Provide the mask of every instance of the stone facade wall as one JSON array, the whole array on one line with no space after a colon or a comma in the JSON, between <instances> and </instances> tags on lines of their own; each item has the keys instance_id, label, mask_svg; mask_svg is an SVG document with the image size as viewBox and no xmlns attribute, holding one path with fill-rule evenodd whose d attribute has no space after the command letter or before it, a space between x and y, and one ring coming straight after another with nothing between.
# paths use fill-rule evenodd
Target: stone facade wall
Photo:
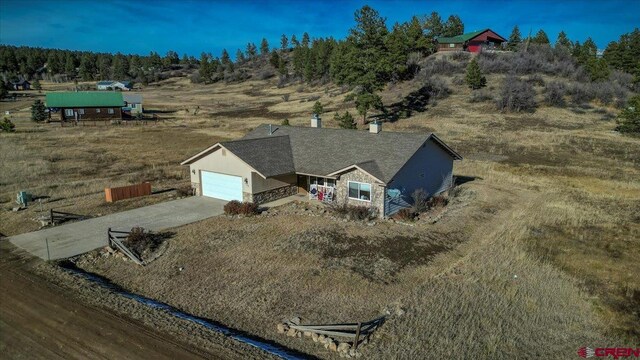
<instances>
[{"instance_id":1,"label":"stone facade wall","mask_svg":"<svg viewBox=\"0 0 640 360\"><path fill-rule=\"evenodd\" d=\"M262 204L297 194L298 189L296 184L290 184L282 187L253 194L250 201L258 204Z\"/></svg>"},{"instance_id":2,"label":"stone facade wall","mask_svg":"<svg viewBox=\"0 0 640 360\"><path fill-rule=\"evenodd\" d=\"M349 205L365 206L370 207L374 207L378 209L380 218L384 216L385 186L377 183L376 180L366 173L356 169L356 170L346 173L340 176L336 183L336 201L342 203L346 201ZM353 181L371 184L371 202L354 199L350 199L348 196L348 181Z\"/></svg>"},{"instance_id":3,"label":"stone facade wall","mask_svg":"<svg viewBox=\"0 0 640 360\"><path fill-rule=\"evenodd\" d=\"M197 196L201 196L201 188L199 183L197 182L191 182L191 186L193 190L193 194Z\"/></svg>"}]
</instances>

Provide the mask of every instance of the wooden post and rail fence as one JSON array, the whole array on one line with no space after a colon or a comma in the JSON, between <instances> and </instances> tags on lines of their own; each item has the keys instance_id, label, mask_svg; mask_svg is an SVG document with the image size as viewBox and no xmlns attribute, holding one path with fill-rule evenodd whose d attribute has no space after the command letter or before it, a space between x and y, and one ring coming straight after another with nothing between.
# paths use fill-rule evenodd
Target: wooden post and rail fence
<instances>
[{"instance_id":1,"label":"wooden post and rail fence","mask_svg":"<svg viewBox=\"0 0 640 360\"><path fill-rule=\"evenodd\" d=\"M359 343L362 338L368 336L384 322L384 317L365 322L324 325L300 325L289 321L285 323L291 328L303 332L309 332L332 337L338 337L347 339L353 342L353 349L357 349Z\"/></svg>"},{"instance_id":2,"label":"wooden post and rail fence","mask_svg":"<svg viewBox=\"0 0 640 360\"><path fill-rule=\"evenodd\" d=\"M145 265L144 261L137 255L123 244L121 240L125 240L129 236L130 232L120 231L113 231L109 227L107 233L108 241L108 245L112 248L120 250L124 254L137 264L140 265Z\"/></svg>"}]
</instances>

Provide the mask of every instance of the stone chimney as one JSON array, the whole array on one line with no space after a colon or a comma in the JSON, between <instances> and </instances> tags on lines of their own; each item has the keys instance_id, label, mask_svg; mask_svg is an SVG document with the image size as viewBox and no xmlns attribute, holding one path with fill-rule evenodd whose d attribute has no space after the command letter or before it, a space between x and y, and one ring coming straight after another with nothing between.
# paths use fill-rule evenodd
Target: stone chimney
<instances>
[{"instance_id":1,"label":"stone chimney","mask_svg":"<svg viewBox=\"0 0 640 360\"><path fill-rule=\"evenodd\" d=\"M369 129L370 133L377 134L381 132L382 130L382 123L381 123L377 121L372 122L374 123L370 123Z\"/></svg>"},{"instance_id":2,"label":"stone chimney","mask_svg":"<svg viewBox=\"0 0 640 360\"><path fill-rule=\"evenodd\" d=\"M321 128L321 119L319 115L314 113L311 119L311 127L316 128Z\"/></svg>"}]
</instances>

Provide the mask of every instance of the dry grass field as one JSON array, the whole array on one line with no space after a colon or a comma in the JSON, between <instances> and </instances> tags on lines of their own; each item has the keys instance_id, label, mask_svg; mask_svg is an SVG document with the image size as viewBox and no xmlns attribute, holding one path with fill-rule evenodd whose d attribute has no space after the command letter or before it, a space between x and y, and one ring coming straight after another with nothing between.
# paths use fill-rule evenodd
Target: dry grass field
<instances>
[{"instance_id":1,"label":"dry grass field","mask_svg":"<svg viewBox=\"0 0 640 360\"><path fill-rule=\"evenodd\" d=\"M374 225L336 221L329 217L285 213L244 219L220 217L176 229L165 254L144 269L112 258L83 257L79 265L137 292L163 300L185 310L258 335L320 357L335 356L308 340L291 339L275 333L275 323L295 314L310 322L367 320L390 310L391 316L370 344L361 349L368 358L470 357L491 358L568 358L581 346L632 346L640 336L637 324L640 311L640 244L640 139L613 133L615 110L597 104L559 109L541 106L533 113L498 113L491 102L469 103L470 91L446 78L454 93L408 118L383 124L383 131L433 131L466 158L453 169L456 175L469 177L438 223L418 222L413 227L380 220ZM326 110L324 126L333 126L333 111L355 110L339 87L298 85L278 88L274 81L252 81L239 84L193 85L183 78L166 80L142 90L146 108L157 113L163 122L143 126L61 127L57 124L35 125L28 120L30 103L1 102L1 110L12 109L18 133L0 135L0 169L1 233L11 234L34 230L35 207L17 213L9 212L15 192L23 189L42 196L50 196L43 208L63 206L64 211L99 214L167 199L170 192L107 206L102 199L103 187L151 180L155 190L183 186L189 180L179 161L220 139L235 138L263 122L278 124L287 117L292 125L307 126L314 101L321 100ZM382 96L386 105L398 101L415 90L415 84L407 83L388 88ZM488 76L489 91L495 92L500 76Z\"/></svg>"}]
</instances>

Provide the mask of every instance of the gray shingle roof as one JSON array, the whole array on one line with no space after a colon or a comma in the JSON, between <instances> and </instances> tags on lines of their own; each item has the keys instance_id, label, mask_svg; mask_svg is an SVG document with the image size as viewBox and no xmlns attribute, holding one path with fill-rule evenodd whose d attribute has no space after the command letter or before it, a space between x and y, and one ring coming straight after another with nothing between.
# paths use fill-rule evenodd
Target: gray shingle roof
<instances>
[{"instance_id":1,"label":"gray shingle roof","mask_svg":"<svg viewBox=\"0 0 640 360\"><path fill-rule=\"evenodd\" d=\"M389 132L383 131L377 134L370 133L365 131L338 129L284 126L273 126L273 135L269 135L269 125L262 125L245 135L244 140L254 139L244 143L248 154L257 153L269 159L264 165L269 168L271 162L279 162L280 157L292 156L292 165L298 173L321 175L327 175L350 166L356 165L387 184L422 145L430 138L431 134L424 134ZM287 137L290 144L290 149L288 153L263 147L257 142L265 138L282 138ZM237 154L244 159L243 155Z\"/></svg>"},{"instance_id":2,"label":"gray shingle roof","mask_svg":"<svg viewBox=\"0 0 640 360\"><path fill-rule=\"evenodd\" d=\"M123 93L123 98L126 103L133 104L141 104L142 102L142 95L138 94L131 94L125 93L124 95Z\"/></svg>"},{"instance_id":3,"label":"gray shingle roof","mask_svg":"<svg viewBox=\"0 0 640 360\"><path fill-rule=\"evenodd\" d=\"M292 152L292 148L289 136L270 136L262 138L246 140L246 139L224 142L219 143L244 161L264 176L269 177L286 174L290 174L295 172Z\"/></svg>"}]
</instances>

